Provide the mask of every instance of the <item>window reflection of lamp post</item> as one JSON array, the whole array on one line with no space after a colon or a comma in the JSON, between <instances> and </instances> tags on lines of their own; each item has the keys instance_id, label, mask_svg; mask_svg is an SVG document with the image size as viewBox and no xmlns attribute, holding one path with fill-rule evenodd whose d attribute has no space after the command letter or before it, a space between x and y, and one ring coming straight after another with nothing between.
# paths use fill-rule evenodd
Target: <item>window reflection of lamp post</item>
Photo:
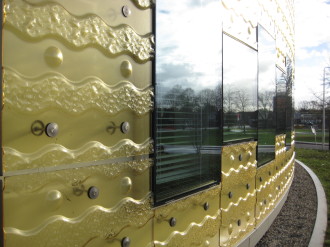
<instances>
[{"instance_id":1,"label":"window reflection of lamp post","mask_svg":"<svg viewBox=\"0 0 330 247\"><path fill-rule=\"evenodd\" d=\"M330 69L330 67L324 67L324 71L323 84L323 111L322 128L322 150L324 150L325 138L325 92L326 76L326 69Z\"/></svg>"}]
</instances>

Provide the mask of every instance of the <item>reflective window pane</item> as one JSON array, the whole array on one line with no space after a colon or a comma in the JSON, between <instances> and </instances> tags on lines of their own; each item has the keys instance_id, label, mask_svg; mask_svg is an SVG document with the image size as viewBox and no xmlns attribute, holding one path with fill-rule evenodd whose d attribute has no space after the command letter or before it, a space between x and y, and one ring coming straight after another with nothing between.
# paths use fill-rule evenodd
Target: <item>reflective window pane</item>
<instances>
[{"instance_id":1,"label":"reflective window pane","mask_svg":"<svg viewBox=\"0 0 330 247\"><path fill-rule=\"evenodd\" d=\"M264 164L274 159L275 157L275 145L276 126L274 108L274 101L276 90L275 76L276 52L275 41L267 31L260 26L258 26L258 150L258 165Z\"/></svg>"},{"instance_id":2,"label":"reflective window pane","mask_svg":"<svg viewBox=\"0 0 330 247\"><path fill-rule=\"evenodd\" d=\"M234 39L224 34L223 37L223 109L224 115L223 138L224 142L228 142L246 139L257 139L257 68L257 52L253 49Z\"/></svg>"},{"instance_id":3,"label":"reflective window pane","mask_svg":"<svg viewBox=\"0 0 330 247\"><path fill-rule=\"evenodd\" d=\"M288 60L286 70L285 72L277 68L276 73L276 99L275 103L276 111L276 124L277 134L286 134L286 146L291 146L291 132L293 128L293 111L292 88L292 78L293 80L291 62L292 61Z\"/></svg>"},{"instance_id":4,"label":"reflective window pane","mask_svg":"<svg viewBox=\"0 0 330 247\"><path fill-rule=\"evenodd\" d=\"M156 9L156 71L155 94L155 129L154 136L156 144L155 156L156 164L154 170L154 185L155 203L159 204L173 198L217 183L220 178L220 164L221 124L221 110L222 94L221 81L222 65L221 61L222 55L222 36L220 10L221 6L218 0L192 1L185 1L170 0L157 2Z\"/></svg>"},{"instance_id":5,"label":"reflective window pane","mask_svg":"<svg viewBox=\"0 0 330 247\"><path fill-rule=\"evenodd\" d=\"M287 101L286 106L286 146L290 148L292 140L291 135L291 133L293 129L293 116L294 112L293 95L293 91L292 93L293 87L293 80L292 67L292 63L291 59L287 57L286 62L286 85L287 83L286 90Z\"/></svg>"},{"instance_id":6,"label":"reflective window pane","mask_svg":"<svg viewBox=\"0 0 330 247\"><path fill-rule=\"evenodd\" d=\"M276 133L279 134L285 134L286 132L286 121L287 101L287 87L286 76L285 72L281 70L278 68L276 68L276 99L274 104L276 111Z\"/></svg>"}]
</instances>

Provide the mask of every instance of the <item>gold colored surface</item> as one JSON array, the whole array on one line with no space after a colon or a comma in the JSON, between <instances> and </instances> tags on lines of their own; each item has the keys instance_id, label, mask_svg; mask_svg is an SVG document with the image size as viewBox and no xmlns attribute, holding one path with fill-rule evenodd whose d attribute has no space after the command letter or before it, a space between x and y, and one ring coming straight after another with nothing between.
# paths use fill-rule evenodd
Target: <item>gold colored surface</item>
<instances>
[{"instance_id":1,"label":"gold colored surface","mask_svg":"<svg viewBox=\"0 0 330 247\"><path fill-rule=\"evenodd\" d=\"M155 0L132 0L138 7L143 8L150 8L153 4Z\"/></svg>"},{"instance_id":2,"label":"gold colored surface","mask_svg":"<svg viewBox=\"0 0 330 247\"><path fill-rule=\"evenodd\" d=\"M3 113L4 122L3 123L3 155L5 171L35 168L40 166L42 167L65 164L70 164L80 162L85 162L108 159L118 157L125 157L151 153L153 149L152 143L150 139L149 124L150 118L148 114L142 117L137 117L125 113L117 115L115 118L89 111L77 117L57 111L53 111L45 112L36 116L32 115L19 114L7 111ZM36 120L41 120L46 127L47 123L54 122L59 125L60 131L58 135L54 138L50 138L44 133L40 136L35 136L31 131L31 125ZM127 134L123 134L120 130L121 123L126 121L130 123L131 128Z\"/></svg>"},{"instance_id":3,"label":"gold colored surface","mask_svg":"<svg viewBox=\"0 0 330 247\"><path fill-rule=\"evenodd\" d=\"M276 136L276 157L274 161L257 169L255 152L256 142L246 143L224 147L222 154L222 184L211 189L155 209L151 209L150 178L151 160L131 157L153 153L153 146L150 137L150 110L152 110L151 61L153 54L154 38L151 33L153 0L94 1L68 0L6 0L4 11L3 42L4 85L3 132L3 158L5 171L16 171L24 169L34 169L32 174L4 177L4 226L6 246L120 246L123 237L129 237L133 246L220 246L231 246L239 242L267 215L269 211L290 187L294 172L294 146L285 151L285 135ZM258 21L272 34L276 35L277 65L284 69L284 58L288 56L293 60L294 55L293 4L280 0L261 0L241 1L222 0L224 21L224 31L251 46L256 48L256 28ZM36 120L41 120L45 123L56 122L61 129L57 138L49 138L45 135L37 137L30 132L31 124ZM91 166L46 172L45 167L84 163ZM87 193L91 186L98 187L100 195L95 199L88 198ZM124 121L130 122L131 130L126 134L121 133L118 127ZM131 9L131 15L125 18L120 11L125 4ZM125 157L128 161L107 164L107 159ZM170 228L168 220L174 216L177 220L176 226ZM206 201L211 206L206 212L203 207ZM57 48L49 54L44 52L50 47ZM263 182L257 179L265 176Z\"/></svg>"},{"instance_id":4,"label":"gold colored surface","mask_svg":"<svg viewBox=\"0 0 330 247\"><path fill-rule=\"evenodd\" d=\"M258 6L256 0L250 1L228 0L222 0L222 4L224 8L223 29L225 32L246 43L255 48L257 47L256 32L257 21L258 15Z\"/></svg>"},{"instance_id":5,"label":"gold colored surface","mask_svg":"<svg viewBox=\"0 0 330 247\"><path fill-rule=\"evenodd\" d=\"M130 62L126 60L127 61L123 61L121 64L121 67L120 67L122 75L125 77L127 77L131 76L132 72L133 72L132 70L132 66Z\"/></svg>"},{"instance_id":6,"label":"gold colored surface","mask_svg":"<svg viewBox=\"0 0 330 247\"><path fill-rule=\"evenodd\" d=\"M233 246L241 240L254 228L255 220L256 186L255 182L256 170L256 142L250 142L226 146L223 147L222 152L222 179L221 202L222 221L220 231L220 246Z\"/></svg>"},{"instance_id":7,"label":"gold colored surface","mask_svg":"<svg viewBox=\"0 0 330 247\"><path fill-rule=\"evenodd\" d=\"M35 5L29 4L25 1L13 0L6 0L5 23L10 27L19 32L32 38L39 39L48 36L53 36L64 41L69 45L78 48L83 48L89 46L95 47L103 51L112 56L126 53L130 53L137 61L146 61L152 58L153 48L151 35L144 37L140 36L130 27L125 25L115 28L109 26L99 17L95 15L89 15L81 17L75 17L65 10L61 5L51 2L41 5Z\"/></svg>"},{"instance_id":8,"label":"gold colored surface","mask_svg":"<svg viewBox=\"0 0 330 247\"><path fill-rule=\"evenodd\" d=\"M94 161L120 157L128 157L138 155L148 154L152 152L152 145L149 140L141 144L136 144L129 140L123 140L112 147L108 147L96 142L90 142L78 149L74 150L70 150L58 144L51 144L46 146L34 153L22 153L14 149L7 147L3 147L5 170L8 171L13 171L23 169L30 169L51 166L56 166L61 164L65 164L85 162L90 162Z\"/></svg>"},{"instance_id":9,"label":"gold colored surface","mask_svg":"<svg viewBox=\"0 0 330 247\"><path fill-rule=\"evenodd\" d=\"M256 192L257 190L256 197L256 225L258 226L268 214L272 211L275 206L274 202L276 190L275 192L274 178L276 175L277 170L276 169L277 164L273 161L263 166L258 168L256 174Z\"/></svg>"},{"instance_id":10,"label":"gold colored surface","mask_svg":"<svg viewBox=\"0 0 330 247\"><path fill-rule=\"evenodd\" d=\"M145 158L154 151L150 134L150 112L152 108L152 63L154 40L152 33L151 11L146 1L112 1L98 0L92 1L70 0L6 0L4 10L3 39L3 61L4 65L2 131L4 170L4 185L3 198L5 246L119 246L123 237L130 237L133 246L146 246L152 242L152 227L154 212L151 207L150 179L152 160ZM53 138L46 137L44 127L49 123L56 123L59 127L59 134ZM127 19L121 14L123 4L131 9L132 13ZM126 134L121 131L122 122L127 122L131 128ZM121 68L123 60L127 65ZM89 193L93 187L94 193Z\"/></svg>"},{"instance_id":11,"label":"gold colored surface","mask_svg":"<svg viewBox=\"0 0 330 247\"><path fill-rule=\"evenodd\" d=\"M52 67L56 67L62 64L63 60L63 55L60 49L59 49L56 47L52 46L46 49L44 57L47 64ZM5 81L5 78L4 79Z\"/></svg>"},{"instance_id":12,"label":"gold colored surface","mask_svg":"<svg viewBox=\"0 0 330 247\"><path fill-rule=\"evenodd\" d=\"M60 73L65 78L70 81L78 83L87 79L102 82L102 86L110 88L121 82L128 80L127 78L123 76L120 70L121 63L126 60L131 63L133 72L131 77L129 78L129 82L133 84L136 88L144 89L151 86L152 80L152 72L151 61L143 63L136 63L127 53L110 59L105 52L100 51L92 47L88 47L78 50L67 46L60 42L61 40L46 39L38 40L38 42L32 42L24 36L17 35L4 23L3 36L3 63L6 68L9 68L30 79L34 78L38 78L42 75L55 73ZM64 58L62 64L57 67L50 68L44 60L44 52L49 46L54 46L61 50Z\"/></svg>"},{"instance_id":13,"label":"gold colored surface","mask_svg":"<svg viewBox=\"0 0 330 247\"><path fill-rule=\"evenodd\" d=\"M152 13L151 4L149 0L130 0L114 1L100 0L87 1L77 0L32 0L26 0L29 4L36 5L44 5L51 2L55 2L63 7L68 12L77 17L81 17L89 15L97 14L106 24L112 27L117 27L125 24L130 26L134 29L136 33L141 34L146 34L151 33L152 28L152 24L151 17ZM131 10L132 14L127 19L122 13L122 6L127 6Z\"/></svg>"},{"instance_id":14,"label":"gold colored surface","mask_svg":"<svg viewBox=\"0 0 330 247\"><path fill-rule=\"evenodd\" d=\"M74 82L69 80L62 75L57 73L49 73L33 78L26 77L9 68L4 68L4 74L3 78L5 99L4 100L4 106L17 111L38 113L50 108L59 108L69 113L78 114L91 109L101 110L106 113L113 115L125 110L130 110L139 115L143 115L147 113L151 110L153 105L152 100L153 92L152 88L138 89L132 83L125 81L121 82L114 86L109 86L98 78L92 77L79 82Z\"/></svg>"},{"instance_id":15,"label":"gold colored surface","mask_svg":"<svg viewBox=\"0 0 330 247\"><path fill-rule=\"evenodd\" d=\"M171 203L155 209L154 228L154 242L155 246L203 246L207 241L214 244L214 246L218 246L220 221L219 198L220 186L217 186L208 190ZM176 220L176 225L173 227L170 226L169 221L173 216ZM205 211L204 206L205 202L209 203L209 209Z\"/></svg>"},{"instance_id":16,"label":"gold colored surface","mask_svg":"<svg viewBox=\"0 0 330 247\"><path fill-rule=\"evenodd\" d=\"M282 167L284 166L284 162L286 154L285 137L287 136L284 134L280 135L277 135L275 139L275 160L278 165Z\"/></svg>"},{"instance_id":17,"label":"gold colored surface","mask_svg":"<svg viewBox=\"0 0 330 247\"><path fill-rule=\"evenodd\" d=\"M63 170L54 172L39 173L9 177L5 178L4 201L4 229L8 246L43 246L50 244L49 246L67 246L82 245L92 238L110 241L126 227L141 228L153 217L149 189L150 159L138 162L132 162ZM88 189L93 186L99 189L99 196L95 199L90 199L87 194ZM129 180L131 189L122 194L123 180ZM143 170L135 169L135 166L144 166ZM49 238L53 239L52 243L48 243Z\"/></svg>"},{"instance_id":18,"label":"gold colored surface","mask_svg":"<svg viewBox=\"0 0 330 247\"><path fill-rule=\"evenodd\" d=\"M279 201L282 197L282 196L290 187L291 182L293 178L294 172L294 170L295 154L293 153L291 157L287 160L285 160L285 164L276 175L274 178L274 183L276 195L274 199L275 202Z\"/></svg>"},{"instance_id":19,"label":"gold colored surface","mask_svg":"<svg viewBox=\"0 0 330 247\"><path fill-rule=\"evenodd\" d=\"M106 241L102 240L103 241L98 244L97 242L95 245L91 245L91 246L104 247L118 247L122 246L121 243L123 239L123 238L127 237L129 238L131 243L130 246L132 247L136 246L138 247L151 246L152 240L152 220L149 220L146 224L139 228L137 227L131 227L123 229L120 233L113 238L111 239L107 239Z\"/></svg>"},{"instance_id":20,"label":"gold colored surface","mask_svg":"<svg viewBox=\"0 0 330 247\"><path fill-rule=\"evenodd\" d=\"M234 246L244 238L254 229L255 223L254 212L255 200L255 196L241 201L237 207L232 207L230 211L222 213L222 220L220 230L220 246Z\"/></svg>"}]
</instances>

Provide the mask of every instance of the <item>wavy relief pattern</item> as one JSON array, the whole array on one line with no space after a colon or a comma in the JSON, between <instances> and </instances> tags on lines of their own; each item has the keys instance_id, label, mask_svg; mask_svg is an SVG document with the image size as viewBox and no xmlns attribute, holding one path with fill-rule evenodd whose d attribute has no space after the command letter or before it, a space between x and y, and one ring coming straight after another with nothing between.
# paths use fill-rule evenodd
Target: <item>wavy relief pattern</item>
<instances>
[{"instance_id":1,"label":"wavy relief pattern","mask_svg":"<svg viewBox=\"0 0 330 247\"><path fill-rule=\"evenodd\" d=\"M233 206L238 207L239 207L241 202L247 202L249 198L252 198L256 196L256 190L254 190L253 193L247 193L245 197L239 197L236 203L232 202L229 203L227 207L228 208L221 208L221 210L225 212L229 212L229 211Z\"/></svg>"},{"instance_id":2,"label":"wavy relief pattern","mask_svg":"<svg viewBox=\"0 0 330 247\"><path fill-rule=\"evenodd\" d=\"M126 157L149 154L153 152L153 145L151 139L146 140L143 144L137 144L127 138L119 142L115 145L111 147L105 146L99 142L93 141L86 144L79 149L71 150L59 144L51 144L47 145L33 153L22 153L10 147L3 147L4 157L4 167L6 171L10 170L11 171L23 169L28 169L53 166L64 164L97 161L120 157ZM133 168L138 170L141 168L135 167Z\"/></svg>"},{"instance_id":3,"label":"wavy relief pattern","mask_svg":"<svg viewBox=\"0 0 330 247\"><path fill-rule=\"evenodd\" d=\"M219 230L220 224L220 209L215 216L211 216L207 215L201 223L191 223L188 227L184 232L174 231L171 234L166 240L162 242L158 241L154 241L155 246L192 246L196 245L198 246L204 242L207 237L212 237L216 235Z\"/></svg>"},{"instance_id":4,"label":"wavy relief pattern","mask_svg":"<svg viewBox=\"0 0 330 247\"><path fill-rule=\"evenodd\" d=\"M146 9L144 8L149 8L154 4L153 1L155 0L132 0L136 6L138 6L139 8Z\"/></svg>"},{"instance_id":5,"label":"wavy relief pattern","mask_svg":"<svg viewBox=\"0 0 330 247\"><path fill-rule=\"evenodd\" d=\"M228 177L232 174L231 173L235 172L237 174L243 171L247 171L251 168L255 168L257 165L257 161L253 162L255 163L248 162L247 165L239 165L238 169L230 168L228 172L226 172L222 171L222 175Z\"/></svg>"},{"instance_id":6,"label":"wavy relief pattern","mask_svg":"<svg viewBox=\"0 0 330 247\"><path fill-rule=\"evenodd\" d=\"M78 189L79 190L84 187L84 183L88 178L93 177L103 178L104 176L108 181L122 175L125 171L130 171L134 172L134 176L137 176L149 171L152 165L152 159L140 159L142 160L137 160L118 163L113 163L101 165L93 165L86 167L75 169L65 169L52 172L36 173L27 175L13 176L8 180L6 182L6 187L10 188L10 193L14 192L20 194L25 194L35 192L42 189L47 188L48 185L52 186L54 183L62 185L74 190Z\"/></svg>"},{"instance_id":7,"label":"wavy relief pattern","mask_svg":"<svg viewBox=\"0 0 330 247\"><path fill-rule=\"evenodd\" d=\"M7 0L5 11L5 23L11 26L22 33L27 35L32 38L43 38L53 34L63 39L71 45L77 48L81 48L89 46L95 46L109 55L116 55L124 53L128 53L132 54L134 58L144 62L152 58L153 51L153 39L151 34L146 37L143 37L134 32L132 28L126 25L115 28L109 26L99 17L95 15L88 15L80 17L73 16L69 13L59 4L51 3L44 5L31 5L24 1ZM140 0L141 3L145 2Z\"/></svg>"},{"instance_id":8,"label":"wavy relief pattern","mask_svg":"<svg viewBox=\"0 0 330 247\"><path fill-rule=\"evenodd\" d=\"M184 210L191 207L191 205L203 205L207 200L207 198L211 198L218 197L220 192L220 186L216 186L213 188L198 194L185 198L174 203L169 204L165 206L158 208L155 213L155 217L158 219L168 219L171 213L171 212L175 211L175 212Z\"/></svg>"},{"instance_id":9,"label":"wavy relief pattern","mask_svg":"<svg viewBox=\"0 0 330 247\"><path fill-rule=\"evenodd\" d=\"M142 89L137 89L131 82L121 82L114 86L108 86L101 79L94 77L88 78L80 82L73 82L69 80L62 75L57 73L48 73L36 78L31 78L23 76L9 68L4 68L4 103L17 110L36 113L49 108L54 107L60 108L70 113L76 114L81 113L91 108L99 109L110 114L114 114L127 109L134 111L138 115L142 115L147 113L152 109L153 105L152 99L153 93L151 88Z\"/></svg>"},{"instance_id":10,"label":"wavy relief pattern","mask_svg":"<svg viewBox=\"0 0 330 247\"><path fill-rule=\"evenodd\" d=\"M249 223L247 223L245 228L240 228L237 233L238 234L231 234L228 239L224 242L221 243L221 246L235 246L235 245L238 241L243 239L246 235L247 234L253 230L255 223L253 222Z\"/></svg>"},{"instance_id":11,"label":"wavy relief pattern","mask_svg":"<svg viewBox=\"0 0 330 247\"><path fill-rule=\"evenodd\" d=\"M257 144L257 142L243 142L245 143L234 144L226 146L223 147L222 152L224 155L229 157L234 154L239 154L249 152L251 152L251 156L252 156L252 152L255 152Z\"/></svg>"},{"instance_id":12,"label":"wavy relief pattern","mask_svg":"<svg viewBox=\"0 0 330 247\"><path fill-rule=\"evenodd\" d=\"M114 207L109 209L96 205L91 207L81 215L75 218L68 218L60 215L56 215L49 218L42 224L35 228L27 230L23 230L6 226L4 229L7 239L18 239L23 238L26 243L38 243L38 246L80 246L87 240L83 238L100 238L106 240L110 240L120 233L125 227L143 227L153 216L153 212L151 208L151 196L149 193L143 200L135 200L131 198L126 198L122 200ZM48 241L50 237L53 241Z\"/></svg>"}]
</instances>

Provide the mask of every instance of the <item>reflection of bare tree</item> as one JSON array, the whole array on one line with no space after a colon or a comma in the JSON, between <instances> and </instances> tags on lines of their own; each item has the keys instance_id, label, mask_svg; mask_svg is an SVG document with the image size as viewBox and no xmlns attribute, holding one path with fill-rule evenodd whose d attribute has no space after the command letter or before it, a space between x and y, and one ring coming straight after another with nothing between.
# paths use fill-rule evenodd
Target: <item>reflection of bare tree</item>
<instances>
[{"instance_id":1,"label":"reflection of bare tree","mask_svg":"<svg viewBox=\"0 0 330 247\"><path fill-rule=\"evenodd\" d=\"M244 134L246 133L246 129L245 124L246 126L245 119L245 113L251 103L251 101L247 93L241 90L237 90L235 94L236 94L235 100L236 99L235 103L237 108L240 113L241 111L242 116L239 117L239 122L242 127L243 125Z\"/></svg>"},{"instance_id":2,"label":"reflection of bare tree","mask_svg":"<svg viewBox=\"0 0 330 247\"><path fill-rule=\"evenodd\" d=\"M225 85L227 86L223 88L223 105L224 118L224 123L227 127L229 132L230 130L230 128L236 124L237 120L235 112L235 90L232 85L228 84L230 85Z\"/></svg>"},{"instance_id":3,"label":"reflection of bare tree","mask_svg":"<svg viewBox=\"0 0 330 247\"><path fill-rule=\"evenodd\" d=\"M267 120L271 119L273 114L272 109L273 111L273 99L275 95L275 91L264 91L258 93L258 103L259 117L259 121L263 122L263 128L266 128L267 124Z\"/></svg>"},{"instance_id":4,"label":"reflection of bare tree","mask_svg":"<svg viewBox=\"0 0 330 247\"><path fill-rule=\"evenodd\" d=\"M221 107L222 103L221 98L221 86L216 87L216 90L204 89L197 93L191 88L184 88L180 85L175 85L163 94L161 100L157 101L158 128L166 129L169 135L169 131L173 131L173 139L178 139L178 141L182 146L185 142L188 146L192 144L195 148L198 155L205 140L208 141L209 135L206 131L210 131L210 130L221 126Z\"/></svg>"},{"instance_id":5,"label":"reflection of bare tree","mask_svg":"<svg viewBox=\"0 0 330 247\"><path fill-rule=\"evenodd\" d=\"M216 95L214 90L208 89L203 89L199 94L200 98L200 102L202 106L207 106L205 105L214 106L216 105Z\"/></svg>"},{"instance_id":6,"label":"reflection of bare tree","mask_svg":"<svg viewBox=\"0 0 330 247\"><path fill-rule=\"evenodd\" d=\"M298 110L301 111L314 111L321 110L322 108L322 103L318 101L313 100L309 101L305 100L299 103Z\"/></svg>"},{"instance_id":7,"label":"reflection of bare tree","mask_svg":"<svg viewBox=\"0 0 330 247\"><path fill-rule=\"evenodd\" d=\"M234 112L235 100L235 90L231 85L227 85L229 86L224 87L223 96L223 111L226 113L230 113Z\"/></svg>"}]
</instances>

